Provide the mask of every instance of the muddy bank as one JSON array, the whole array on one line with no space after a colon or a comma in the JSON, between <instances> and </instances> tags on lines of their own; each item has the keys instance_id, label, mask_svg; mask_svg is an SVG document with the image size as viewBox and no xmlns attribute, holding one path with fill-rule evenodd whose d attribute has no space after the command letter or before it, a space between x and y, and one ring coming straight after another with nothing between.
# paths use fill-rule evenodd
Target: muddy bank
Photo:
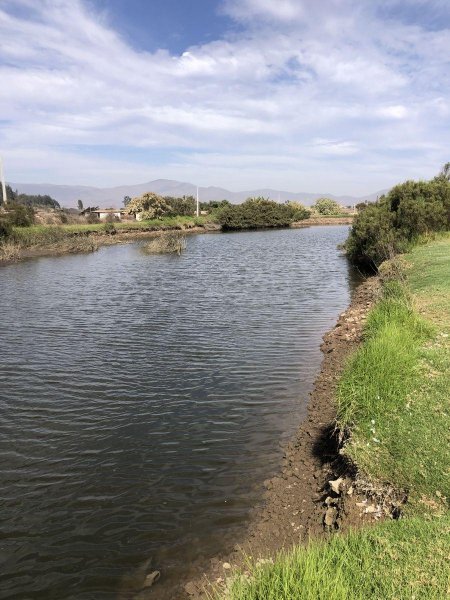
<instances>
[{"instance_id":1,"label":"muddy bank","mask_svg":"<svg viewBox=\"0 0 450 600\"><path fill-rule=\"evenodd\" d=\"M314 217L307 219L303 221L292 223L291 227L297 228L320 225L352 225L354 217L352 215L347 217L324 217L320 218Z\"/></svg>"},{"instance_id":2,"label":"muddy bank","mask_svg":"<svg viewBox=\"0 0 450 600\"><path fill-rule=\"evenodd\" d=\"M262 506L256 508L245 533L228 555L214 558L206 568L189 582L182 582L177 590L173 590L167 597L198 600L207 598L205 591L211 583L221 585L233 566L243 566L242 552L254 558L269 559L279 551L305 542L312 537L326 537L336 530L343 530L376 520L383 516L370 498L358 491L358 486L353 483L353 474L340 458L338 437L334 429L336 415L335 396L337 382L349 356L360 345L363 326L368 312L377 297L379 287L377 278L371 278L362 283L354 293L351 304L347 310L341 314L335 327L325 335L321 349L324 355L320 372L315 382L306 417L293 440L286 446L280 472L274 477L264 482L265 491Z\"/></svg>"}]
</instances>

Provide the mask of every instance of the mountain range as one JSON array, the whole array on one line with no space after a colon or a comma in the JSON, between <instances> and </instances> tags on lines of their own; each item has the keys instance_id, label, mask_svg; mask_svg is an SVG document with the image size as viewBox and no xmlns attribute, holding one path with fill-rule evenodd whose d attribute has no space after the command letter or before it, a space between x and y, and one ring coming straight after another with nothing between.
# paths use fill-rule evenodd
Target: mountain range
<instances>
[{"instance_id":1,"label":"mountain range","mask_svg":"<svg viewBox=\"0 0 450 600\"><path fill-rule=\"evenodd\" d=\"M11 187L20 193L36 195L49 195L65 207L76 207L78 199L82 200L84 206L116 207L122 206L124 196L136 197L150 191L165 196L181 197L190 195L195 196L197 188L193 184L174 180L158 179L146 183L105 188L87 186L71 185L21 183L10 183ZM319 197L327 197L335 200L345 206L352 205L365 201L373 201L387 190L383 190L366 196L335 195L328 193L291 192L265 188L235 192L219 187L209 186L211 187L198 187L200 201L209 201L226 199L233 203L239 203L250 197L260 196L267 197L277 201L295 200L307 205L312 205Z\"/></svg>"}]
</instances>

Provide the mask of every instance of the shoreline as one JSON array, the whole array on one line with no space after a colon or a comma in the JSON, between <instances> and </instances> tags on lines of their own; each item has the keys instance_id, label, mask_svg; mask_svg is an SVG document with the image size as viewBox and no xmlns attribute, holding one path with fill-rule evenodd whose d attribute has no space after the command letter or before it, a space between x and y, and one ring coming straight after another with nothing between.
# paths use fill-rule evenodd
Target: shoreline
<instances>
[{"instance_id":1,"label":"shoreline","mask_svg":"<svg viewBox=\"0 0 450 600\"><path fill-rule=\"evenodd\" d=\"M207 223L203 226L177 227L164 226L158 229L154 227L138 229L130 227L116 230L113 234L101 231L74 233L53 244L45 245L37 245L18 249L16 255L12 258L0 258L0 266L8 265L28 259L43 257L61 256L71 254L95 252L99 247L127 243L132 243L141 239L148 239L165 232L174 231L180 231L186 235L195 234L222 233L221 227L214 223ZM295 229L314 226L337 225L352 224L353 217L331 217L329 218L314 218L303 221L292 223L290 227Z\"/></svg>"},{"instance_id":2,"label":"shoreline","mask_svg":"<svg viewBox=\"0 0 450 600\"><path fill-rule=\"evenodd\" d=\"M353 487L353 474L339 454L340 443L335 432L336 406L335 397L336 387L348 357L360 346L363 326L367 315L378 297L379 282L376 276L362 282L354 291L348 308L340 314L334 327L325 334L321 346L323 357L308 403L306 416L291 440L285 447L280 467L275 475L262 483L265 489L260 505L254 508L244 531L229 553L210 558L208 566L193 565L191 578L180 582L176 589L164 590L164 574L162 570L161 598L204 600L211 598L211 587L226 589L226 579L233 568L245 568L245 556L264 562L270 561L280 550L307 543L310 538L321 539L327 538L336 530L345 531L379 520L379 515L364 512L359 505L367 502L367 496ZM332 493L329 482L342 477L342 494L332 505L328 503ZM155 600L160 595L155 588Z\"/></svg>"}]
</instances>

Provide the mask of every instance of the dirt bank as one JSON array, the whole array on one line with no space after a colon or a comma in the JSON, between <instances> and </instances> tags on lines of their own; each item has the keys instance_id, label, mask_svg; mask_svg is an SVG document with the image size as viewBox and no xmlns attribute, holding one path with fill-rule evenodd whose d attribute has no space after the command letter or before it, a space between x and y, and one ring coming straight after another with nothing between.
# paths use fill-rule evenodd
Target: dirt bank
<instances>
[{"instance_id":1,"label":"dirt bank","mask_svg":"<svg viewBox=\"0 0 450 600\"><path fill-rule=\"evenodd\" d=\"M353 216L349 216L347 217L323 217L319 218L315 217L310 218L303 221L292 223L291 228L297 228L320 225L344 225L346 224L351 225L353 222Z\"/></svg>"},{"instance_id":2,"label":"dirt bank","mask_svg":"<svg viewBox=\"0 0 450 600\"><path fill-rule=\"evenodd\" d=\"M256 509L245 535L228 555L214 558L202 575L184 584L173 594L173 598L203 599L207 596L203 592L208 582L219 583L223 582L231 566L242 566L242 551L255 558L269 559L278 551L306 541L311 537L327 536L337 529L343 530L380 518L380 514L373 509L370 500L359 494L352 484L349 468L340 460L337 436L333 433L336 414L335 395L337 382L348 357L359 345L366 316L378 293L378 279L372 278L361 284L354 294L351 305L339 318L335 327L325 335L321 348L324 354L320 372L315 382L308 409L307 417L300 427L296 435L286 448L280 472L274 477L264 482L265 490L263 505ZM341 477L343 481L334 486L340 488L336 493L330 488L329 480L334 481Z\"/></svg>"}]
</instances>

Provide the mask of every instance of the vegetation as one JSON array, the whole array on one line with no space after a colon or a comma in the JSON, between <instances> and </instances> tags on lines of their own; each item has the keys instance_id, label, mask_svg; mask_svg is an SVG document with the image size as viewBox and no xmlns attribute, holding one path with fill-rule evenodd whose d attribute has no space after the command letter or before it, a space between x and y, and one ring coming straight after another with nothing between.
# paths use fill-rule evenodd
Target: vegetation
<instances>
[{"instance_id":1,"label":"vegetation","mask_svg":"<svg viewBox=\"0 0 450 600\"><path fill-rule=\"evenodd\" d=\"M342 536L337 534L326 541L313 541L306 547L295 547L292 551L278 555L273 563L249 564L246 573L232 575L225 592L216 596L226 600L377 600L441 599L448 596L449 583L448 564L450 520L448 505L450 494L448 475L448 428L450 376L450 234L446 233L429 243L415 246L405 257L397 257L381 266L382 297L369 314L364 333L364 343L347 365L340 382L338 392L338 427L348 436L342 452L356 467L362 482L383 494L394 487L408 497L400 520L392 520Z\"/></svg>"},{"instance_id":2,"label":"vegetation","mask_svg":"<svg viewBox=\"0 0 450 600\"><path fill-rule=\"evenodd\" d=\"M196 209L196 199L192 196L184 196L181 198L178 197L164 196L164 201L168 204L169 208L168 216L194 216Z\"/></svg>"},{"instance_id":3,"label":"vegetation","mask_svg":"<svg viewBox=\"0 0 450 600\"><path fill-rule=\"evenodd\" d=\"M374 527L353 532L346 536L335 536L326 542L312 542L306 547L296 547L289 552L280 554L273 564L265 564L258 567L251 567L251 576L235 576L225 596L216 596L228 600L413 600L440 600L448 596L448 530L450 523L449 517L430 522L417 519L387 522Z\"/></svg>"},{"instance_id":4,"label":"vegetation","mask_svg":"<svg viewBox=\"0 0 450 600\"><path fill-rule=\"evenodd\" d=\"M140 215L141 220L152 219L160 219L170 214L170 206L162 197L152 192L146 192L142 196L134 198L127 204L126 209L127 213L133 215Z\"/></svg>"},{"instance_id":5,"label":"vegetation","mask_svg":"<svg viewBox=\"0 0 450 600\"><path fill-rule=\"evenodd\" d=\"M186 247L186 235L179 231L170 231L168 232L162 232L155 235L151 240L147 242L143 248L147 254L152 254L171 253L180 255Z\"/></svg>"},{"instance_id":6,"label":"vegetation","mask_svg":"<svg viewBox=\"0 0 450 600\"><path fill-rule=\"evenodd\" d=\"M10 202L12 203L8 203L7 210L2 217L2 220L8 223L12 226L21 227L28 227L35 223L35 215L34 210L31 206L27 205L20 204L15 202Z\"/></svg>"},{"instance_id":7,"label":"vegetation","mask_svg":"<svg viewBox=\"0 0 450 600\"><path fill-rule=\"evenodd\" d=\"M18 204L31 207L40 208L60 209L59 203L49 195L41 195L19 194L17 190L13 190L9 185L6 185L6 191L8 204ZM2 203L2 199L0 196L0 206Z\"/></svg>"},{"instance_id":8,"label":"vegetation","mask_svg":"<svg viewBox=\"0 0 450 600\"><path fill-rule=\"evenodd\" d=\"M408 251L420 236L445 230L450 227L450 184L449 175L450 167L448 162L439 175L430 181L408 181L392 188L388 194L380 198L377 202L370 204L359 210L352 227L346 246L347 253L353 262L367 269L376 270L381 263L398 253Z\"/></svg>"},{"instance_id":9,"label":"vegetation","mask_svg":"<svg viewBox=\"0 0 450 600\"><path fill-rule=\"evenodd\" d=\"M389 482L409 495L405 511L419 513L427 512L441 514L445 509L450 490L447 476L448 448L444 441L448 435L448 425L450 374L450 236L438 242L416 247L408 258L405 282L399 283L399 274L389 275L383 285L383 297L369 315L365 332L365 342L348 366L340 383L338 399L339 405L338 423L341 429L351 432L350 438L344 449L345 455L356 464L365 477L380 484ZM424 299L417 295L418 289L426 290ZM427 299L426 311L423 303Z\"/></svg>"},{"instance_id":10,"label":"vegetation","mask_svg":"<svg viewBox=\"0 0 450 600\"><path fill-rule=\"evenodd\" d=\"M224 231L231 230L254 229L262 228L285 227L289 226L292 222L307 218L310 214L307 210L294 203L288 204L281 204L262 197L250 198L240 205L227 205L220 210L217 215L217 219Z\"/></svg>"},{"instance_id":11,"label":"vegetation","mask_svg":"<svg viewBox=\"0 0 450 600\"><path fill-rule=\"evenodd\" d=\"M327 198L320 198L316 200L312 208L319 214L323 216L336 216L342 213L343 209L337 202L331 199Z\"/></svg>"}]
</instances>

